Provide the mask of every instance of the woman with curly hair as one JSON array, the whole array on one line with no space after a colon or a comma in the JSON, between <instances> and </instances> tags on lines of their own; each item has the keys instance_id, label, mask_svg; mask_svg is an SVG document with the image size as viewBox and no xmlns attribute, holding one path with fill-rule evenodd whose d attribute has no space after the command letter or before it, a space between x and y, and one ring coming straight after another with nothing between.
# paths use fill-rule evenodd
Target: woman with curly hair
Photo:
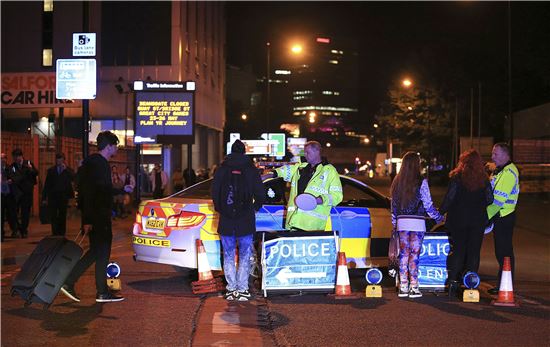
<instances>
[{"instance_id":1,"label":"woman with curly hair","mask_svg":"<svg viewBox=\"0 0 550 347\"><path fill-rule=\"evenodd\" d=\"M426 213L439 223L443 218L438 212L433 205L427 180L421 177L420 168L420 158L418 154L413 152L407 152L402 159L402 165L391 186L391 200L392 223L395 229L399 234L399 279L400 283L398 297L418 298L422 296L418 283L418 269L419 255L422 248L422 243L426 228L425 217Z\"/></svg>"},{"instance_id":2,"label":"woman with curly hair","mask_svg":"<svg viewBox=\"0 0 550 347\"><path fill-rule=\"evenodd\" d=\"M448 287L450 296L457 294L459 287L459 281L463 271L478 271L480 259L480 253L484 232L488 219L486 209L493 201L493 195L490 183L481 157L476 150L471 149L461 153L457 167L450 172L450 181L447 192L440 209L441 214L447 213L446 222L446 227L452 239L452 251L449 257Z\"/></svg>"}]
</instances>

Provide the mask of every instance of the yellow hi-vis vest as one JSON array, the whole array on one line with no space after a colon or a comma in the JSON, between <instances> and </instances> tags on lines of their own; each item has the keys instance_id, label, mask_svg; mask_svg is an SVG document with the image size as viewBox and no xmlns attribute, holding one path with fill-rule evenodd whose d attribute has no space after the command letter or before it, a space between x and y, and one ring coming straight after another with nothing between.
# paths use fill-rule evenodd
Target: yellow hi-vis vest
<instances>
[{"instance_id":1,"label":"yellow hi-vis vest","mask_svg":"<svg viewBox=\"0 0 550 347\"><path fill-rule=\"evenodd\" d=\"M324 202L318 205L314 210L306 211L299 209L295 204L295 198L298 192L299 169L306 166L308 162L283 166L275 170L278 176L283 178L284 181L291 183L291 187L287 209L286 223L285 228L289 229L293 227L305 230L327 230L326 228L331 225L330 220L330 212L332 207L337 205L342 201L343 197L342 187L338 173L334 167L330 164L323 165L322 162L318 165L307 186L304 193L309 193L317 197L321 196Z\"/></svg>"},{"instance_id":2,"label":"yellow hi-vis vest","mask_svg":"<svg viewBox=\"0 0 550 347\"><path fill-rule=\"evenodd\" d=\"M498 174L491 177L491 183L493 190L494 200L492 204L487 207L488 218L491 219L498 213L502 217L506 216L514 211L517 203L520 190L519 185L519 173L517 168L512 162L503 168Z\"/></svg>"}]
</instances>

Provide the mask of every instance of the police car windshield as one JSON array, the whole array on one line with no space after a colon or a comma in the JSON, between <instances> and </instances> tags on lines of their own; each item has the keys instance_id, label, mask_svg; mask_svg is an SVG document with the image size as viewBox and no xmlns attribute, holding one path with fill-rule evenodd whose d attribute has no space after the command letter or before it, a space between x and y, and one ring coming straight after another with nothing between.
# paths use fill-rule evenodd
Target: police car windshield
<instances>
[{"instance_id":1,"label":"police car windshield","mask_svg":"<svg viewBox=\"0 0 550 347\"><path fill-rule=\"evenodd\" d=\"M198 183L175 194L171 197L179 198L200 199L211 199L211 187L213 179L208 179Z\"/></svg>"}]
</instances>

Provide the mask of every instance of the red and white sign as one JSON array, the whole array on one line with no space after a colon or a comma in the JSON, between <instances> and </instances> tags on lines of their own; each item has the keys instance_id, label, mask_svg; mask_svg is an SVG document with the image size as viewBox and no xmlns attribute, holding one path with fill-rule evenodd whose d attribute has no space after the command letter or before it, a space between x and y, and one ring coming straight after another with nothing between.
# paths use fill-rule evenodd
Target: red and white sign
<instances>
[{"instance_id":1,"label":"red and white sign","mask_svg":"<svg viewBox=\"0 0 550 347\"><path fill-rule=\"evenodd\" d=\"M56 77L55 72L47 72L43 73L37 72L31 72L29 73L2 73L1 76L2 89L1 94L1 105L3 109L24 108L57 107L80 107L80 103L72 100L60 100L56 99Z\"/></svg>"}]
</instances>

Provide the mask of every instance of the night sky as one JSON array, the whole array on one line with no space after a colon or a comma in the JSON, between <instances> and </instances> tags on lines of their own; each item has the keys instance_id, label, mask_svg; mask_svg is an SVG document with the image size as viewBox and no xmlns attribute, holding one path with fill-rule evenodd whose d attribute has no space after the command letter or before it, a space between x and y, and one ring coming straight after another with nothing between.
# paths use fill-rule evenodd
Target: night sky
<instances>
[{"instance_id":1,"label":"night sky","mask_svg":"<svg viewBox=\"0 0 550 347\"><path fill-rule=\"evenodd\" d=\"M265 74L266 55L265 42L272 41L272 59L277 62L277 49L284 51L292 38L306 34L349 37L357 40L360 61L361 91L361 109L369 118L376 112L387 88L407 75L419 80L426 79L436 80L464 97L468 96L470 87L482 82L487 112L500 116L507 110L508 62L508 2L474 2L227 2L227 63L239 66L251 65L259 77ZM550 2L511 2L513 93L512 109L517 110L550 102Z\"/></svg>"}]
</instances>

